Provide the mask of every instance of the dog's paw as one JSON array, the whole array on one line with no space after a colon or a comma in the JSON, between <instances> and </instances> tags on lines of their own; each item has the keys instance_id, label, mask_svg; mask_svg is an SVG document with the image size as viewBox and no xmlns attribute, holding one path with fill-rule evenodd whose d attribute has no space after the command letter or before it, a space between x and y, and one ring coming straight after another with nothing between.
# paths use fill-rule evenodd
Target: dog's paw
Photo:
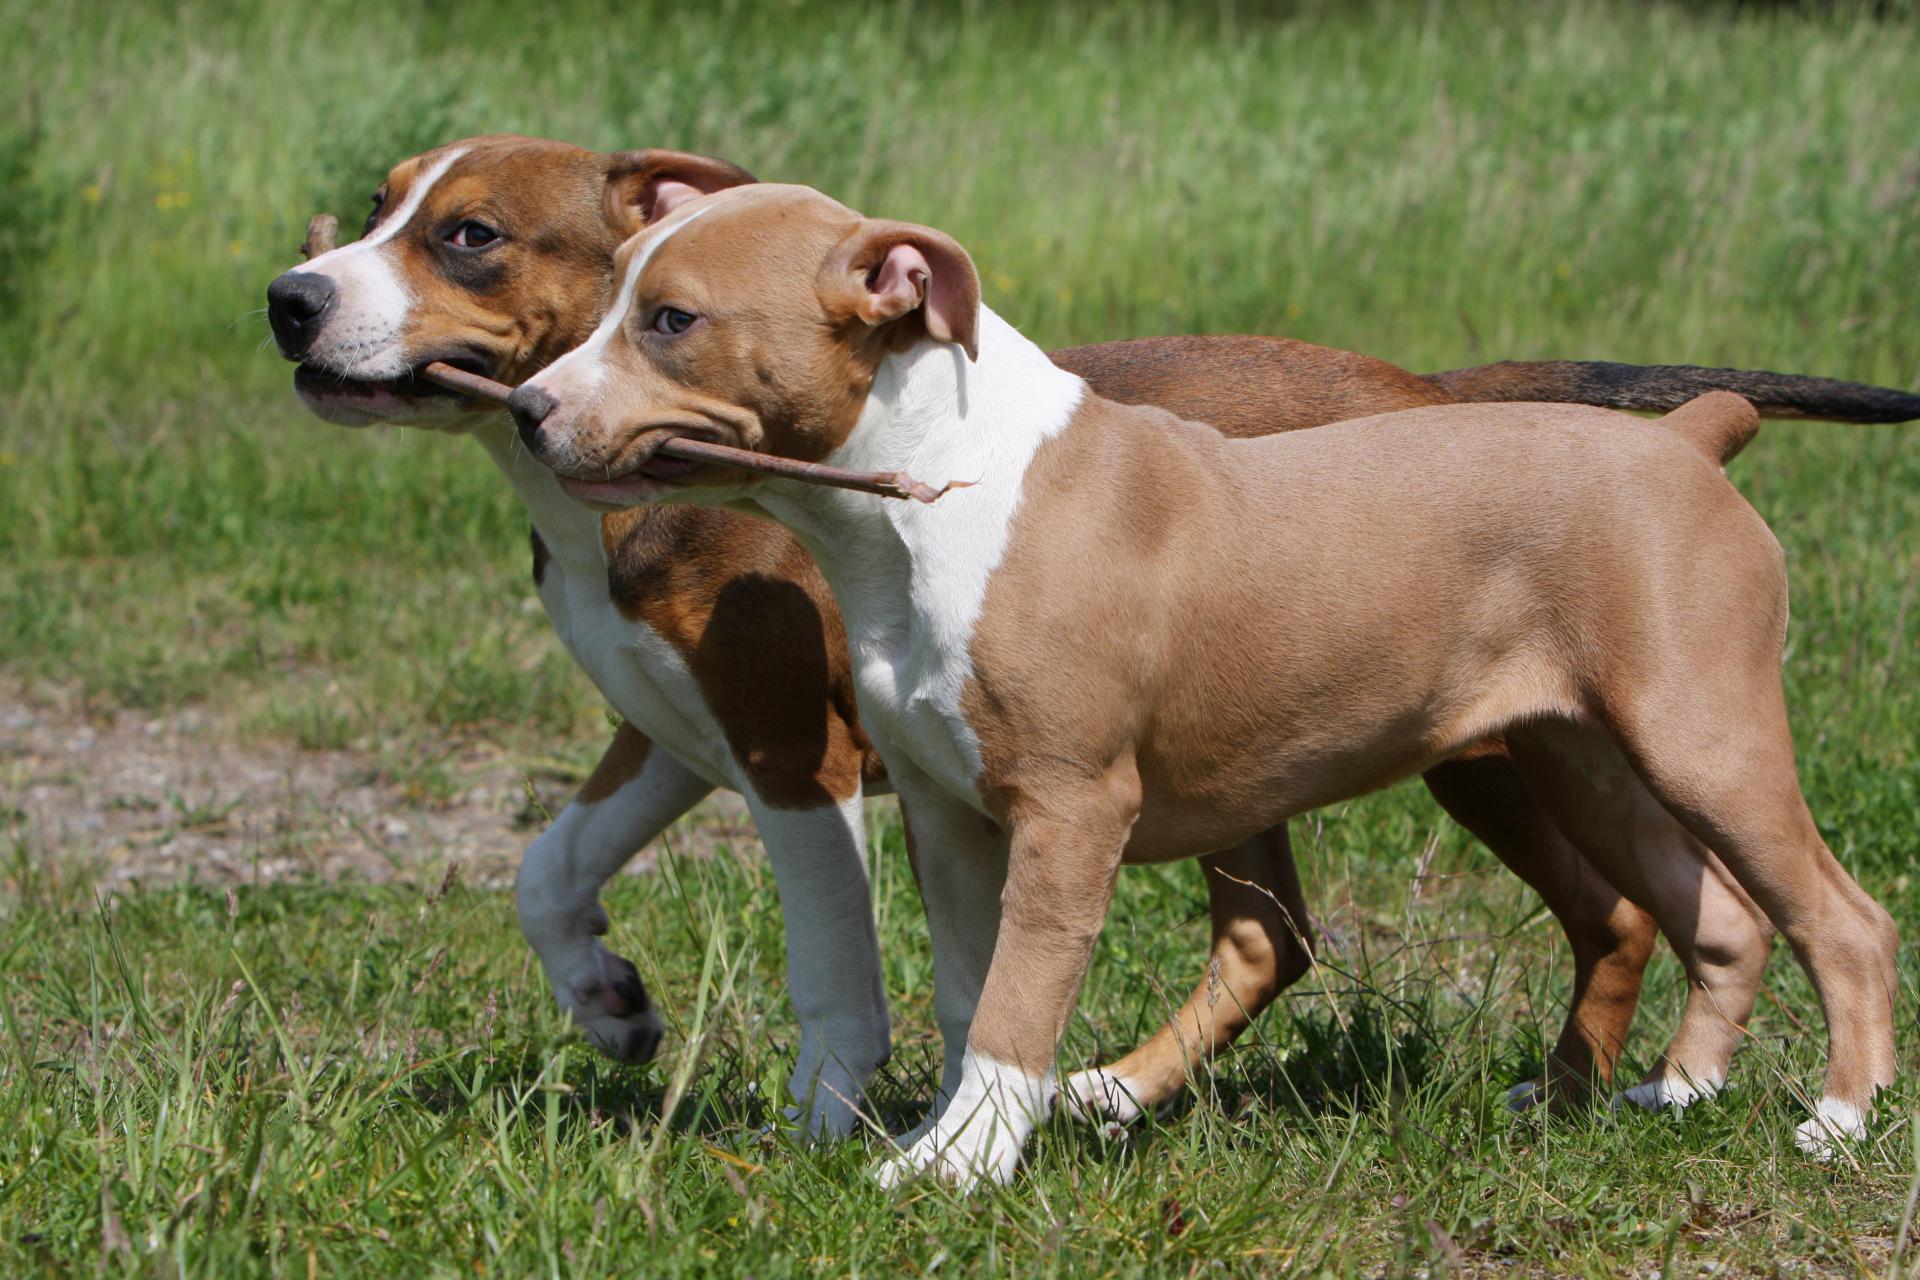
<instances>
[{"instance_id":1,"label":"dog's paw","mask_svg":"<svg viewBox=\"0 0 1920 1280\"><path fill-rule=\"evenodd\" d=\"M1800 1124L1795 1130L1795 1143L1800 1151L1815 1160L1828 1161L1836 1157L1844 1144L1859 1143L1867 1138L1866 1113L1862 1108L1838 1099L1823 1098L1816 1104L1814 1117Z\"/></svg>"},{"instance_id":2,"label":"dog's paw","mask_svg":"<svg viewBox=\"0 0 1920 1280\"><path fill-rule=\"evenodd\" d=\"M655 1055L664 1029L634 965L596 942L592 943L590 957L557 987L557 997L592 1044L603 1053L618 1061L634 1064L646 1063Z\"/></svg>"},{"instance_id":3,"label":"dog's paw","mask_svg":"<svg viewBox=\"0 0 1920 1280\"><path fill-rule=\"evenodd\" d=\"M1626 1089L1616 1096L1613 1105L1616 1110L1623 1104L1631 1104L1649 1112L1657 1112L1671 1108L1684 1109L1702 1099L1716 1095L1721 1087L1719 1083L1708 1079L1695 1080L1684 1076L1663 1074Z\"/></svg>"},{"instance_id":4,"label":"dog's paw","mask_svg":"<svg viewBox=\"0 0 1920 1280\"><path fill-rule=\"evenodd\" d=\"M1515 1084L1507 1092L1505 1101L1509 1111L1516 1113L1522 1113L1545 1104L1548 1095L1544 1079L1532 1079Z\"/></svg>"},{"instance_id":5,"label":"dog's paw","mask_svg":"<svg viewBox=\"0 0 1920 1280\"><path fill-rule=\"evenodd\" d=\"M1062 1095L1076 1121L1093 1125L1109 1138L1116 1138L1145 1113L1136 1088L1122 1077L1102 1068L1092 1068L1072 1074L1063 1084Z\"/></svg>"},{"instance_id":6,"label":"dog's paw","mask_svg":"<svg viewBox=\"0 0 1920 1280\"><path fill-rule=\"evenodd\" d=\"M984 1108L958 1124L935 1122L915 1141L874 1169L874 1176L883 1188L893 1189L918 1176L933 1175L964 1192L984 1183L1004 1186L1016 1173L1025 1143L1027 1126L1011 1123Z\"/></svg>"},{"instance_id":7,"label":"dog's paw","mask_svg":"<svg viewBox=\"0 0 1920 1280\"><path fill-rule=\"evenodd\" d=\"M785 1109L785 1116L789 1123L801 1129L808 1140L816 1142L844 1140L861 1125L860 1105L863 1094L863 1083L852 1080L845 1072L823 1071L809 1085L797 1073L790 1082L790 1093L804 1102Z\"/></svg>"}]
</instances>

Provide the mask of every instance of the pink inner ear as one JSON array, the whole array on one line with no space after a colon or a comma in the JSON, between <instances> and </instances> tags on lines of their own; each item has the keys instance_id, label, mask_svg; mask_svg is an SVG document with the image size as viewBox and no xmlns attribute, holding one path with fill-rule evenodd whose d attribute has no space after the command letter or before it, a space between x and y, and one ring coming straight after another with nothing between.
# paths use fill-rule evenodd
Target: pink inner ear
<instances>
[{"instance_id":1,"label":"pink inner ear","mask_svg":"<svg viewBox=\"0 0 1920 1280\"><path fill-rule=\"evenodd\" d=\"M670 214L681 205L704 194L700 189L688 183L668 178L662 178L651 184L644 203L644 211L648 222L655 222Z\"/></svg>"},{"instance_id":2,"label":"pink inner ear","mask_svg":"<svg viewBox=\"0 0 1920 1280\"><path fill-rule=\"evenodd\" d=\"M928 283L932 275L931 267L921 250L912 244L902 243L892 247L872 274L869 282L870 306L874 323L898 318L918 308L924 300Z\"/></svg>"}]
</instances>

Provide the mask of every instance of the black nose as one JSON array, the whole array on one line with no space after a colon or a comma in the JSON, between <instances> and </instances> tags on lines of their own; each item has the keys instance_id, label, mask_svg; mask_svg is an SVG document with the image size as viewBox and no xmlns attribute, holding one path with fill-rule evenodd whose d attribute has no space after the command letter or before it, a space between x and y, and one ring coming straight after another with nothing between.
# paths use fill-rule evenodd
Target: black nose
<instances>
[{"instance_id":1,"label":"black nose","mask_svg":"<svg viewBox=\"0 0 1920 1280\"><path fill-rule=\"evenodd\" d=\"M531 384L525 384L515 390L508 399L507 406L518 426L522 438L529 447L537 451L540 444L539 437L544 420L559 406L557 400L540 388Z\"/></svg>"},{"instance_id":2,"label":"black nose","mask_svg":"<svg viewBox=\"0 0 1920 1280\"><path fill-rule=\"evenodd\" d=\"M312 343L337 296L336 284L330 278L311 272L287 272L275 279L267 291L269 322L280 350L285 357L297 360L303 356Z\"/></svg>"}]
</instances>

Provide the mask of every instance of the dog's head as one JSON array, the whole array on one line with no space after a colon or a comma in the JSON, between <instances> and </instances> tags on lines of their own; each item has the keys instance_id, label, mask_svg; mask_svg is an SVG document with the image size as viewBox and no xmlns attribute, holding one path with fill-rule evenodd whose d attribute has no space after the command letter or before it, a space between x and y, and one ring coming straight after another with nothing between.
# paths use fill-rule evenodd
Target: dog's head
<instances>
[{"instance_id":1,"label":"dog's head","mask_svg":"<svg viewBox=\"0 0 1920 1280\"><path fill-rule=\"evenodd\" d=\"M438 360L508 383L518 383L588 337L608 303L613 255L620 244L648 223L653 202L753 182L747 171L721 160L658 149L601 154L554 141L489 135L450 144L397 164L376 193L361 238L280 275L268 289L268 317L281 354L299 363L295 389L319 416L347 426L386 421L456 426L469 410L493 407L440 389L416 376L421 367Z\"/></svg>"},{"instance_id":2,"label":"dog's head","mask_svg":"<svg viewBox=\"0 0 1920 1280\"><path fill-rule=\"evenodd\" d=\"M743 484L741 473L661 458L656 450L668 437L687 436L800 460L818 461L844 444L859 419L877 370L888 353L928 341L953 344L973 356L980 304L979 281L970 257L949 237L928 227L866 218L809 188L767 184L707 196L653 181L640 192L653 221L620 250L615 263L616 294L607 313L583 344L522 385L509 403L530 451L555 470L573 496L594 505L620 506L667 497L721 500Z\"/></svg>"}]
</instances>

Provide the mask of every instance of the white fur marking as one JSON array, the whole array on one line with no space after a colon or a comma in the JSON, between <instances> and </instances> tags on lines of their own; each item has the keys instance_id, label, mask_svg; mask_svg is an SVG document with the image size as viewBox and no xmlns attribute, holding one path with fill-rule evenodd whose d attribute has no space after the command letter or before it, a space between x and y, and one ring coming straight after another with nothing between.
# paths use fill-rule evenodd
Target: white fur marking
<instances>
[{"instance_id":1,"label":"white fur marking","mask_svg":"<svg viewBox=\"0 0 1920 1280\"><path fill-rule=\"evenodd\" d=\"M661 1031L658 1016L651 1008L641 1013L613 1013L605 1000L616 975L613 955L598 941L609 925L598 898L601 887L648 841L712 789L664 751L651 751L638 774L611 795L594 804L571 803L526 851L516 885L518 915L523 934L538 956L556 997L598 1049L617 1059L629 1059L651 1050Z\"/></svg>"},{"instance_id":2,"label":"white fur marking","mask_svg":"<svg viewBox=\"0 0 1920 1280\"><path fill-rule=\"evenodd\" d=\"M1830 1160L1838 1155L1843 1144L1863 1142L1868 1137L1865 1110L1851 1103L1830 1097L1824 1097L1816 1104L1814 1117L1800 1124L1795 1131L1796 1146L1809 1157L1823 1161Z\"/></svg>"},{"instance_id":3,"label":"white fur marking","mask_svg":"<svg viewBox=\"0 0 1920 1280\"><path fill-rule=\"evenodd\" d=\"M1693 1078L1683 1074L1664 1074L1625 1089L1616 1100L1616 1106L1623 1101L1654 1113L1669 1108L1683 1110L1698 1101L1718 1095L1724 1085L1724 1080L1711 1077Z\"/></svg>"},{"instance_id":4,"label":"white fur marking","mask_svg":"<svg viewBox=\"0 0 1920 1280\"><path fill-rule=\"evenodd\" d=\"M1545 1097L1545 1090L1538 1081L1529 1080L1518 1083L1509 1089L1506 1096L1506 1104L1510 1111L1517 1113L1526 1111L1543 1102Z\"/></svg>"},{"instance_id":5,"label":"white fur marking","mask_svg":"<svg viewBox=\"0 0 1920 1280\"><path fill-rule=\"evenodd\" d=\"M562 360L580 356L595 361L631 308L640 278L650 260L666 242L687 224L707 213L712 206L705 206L687 214L671 226L663 227L630 264L614 302L586 341Z\"/></svg>"},{"instance_id":6,"label":"white fur marking","mask_svg":"<svg viewBox=\"0 0 1920 1280\"><path fill-rule=\"evenodd\" d=\"M1049 1113L1056 1089L1052 1074L1037 1076L969 1048L963 1058L961 1084L941 1117L909 1148L880 1165L874 1174L882 1186L892 1188L914 1175L931 1170L964 1189L984 1180L1003 1185L1012 1179L1027 1138Z\"/></svg>"},{"instance_id":7,"label":"white fur marking","mask_svg":"<svg viewBox=\"0 0 1920 1280\"><path fill-rule=\"evenodd\" d=\"M1005 556L1027 469L1041 445L1065 429L1085 394L1085 382L1061 369L985 306L980 312L978 361L970 365L956 347L928 342L883 361L860 418L845 444L824 462L862 470L908 471L936 485L955 479L974 482L931 506L779 481L765 481L752 490L752 502L796 533L815 556L842 607L856 671L862 718L880 742L883 755L905 754L944 790L978 809L979 740L961 712L960 697L973 676L970 649L991 576Z\"/></svg>"},{"instance_id":8,"label":"white fur marking","mask_svg":"<svg viewBox=\"0 0 1920 1280\"><path fill-rule=\"evenodd\" d=\"M338 291L334 309L306 356L310 362L354 380L372 381L400 377L411 370L410 358L398 340L413 300L411 289L379 249L403 230L421 206L430 190L467 149L461 147L446 154L415 182L402 204L372 235L314 258L298 271L332 278Z\"/></svg>"},{"instance_id":9,"label":"white fur marking","mask_svg":"<svg viewBox=\"0 0 1920 1280\"><path fill-rule=\"evenodd\" d=\"M611 305L589 337L578 347L562 356L525 384L542 388L563 404L580 405L599 385L604 373L602 359L605 347L620 327L632 306L642 274L652 258L668 240L687 224L709 212L710 205L699 208L660 228L654 236L629 264ZM578 385L568 386L568 378L575 379Z\"/></svg>"}]
</instances>

